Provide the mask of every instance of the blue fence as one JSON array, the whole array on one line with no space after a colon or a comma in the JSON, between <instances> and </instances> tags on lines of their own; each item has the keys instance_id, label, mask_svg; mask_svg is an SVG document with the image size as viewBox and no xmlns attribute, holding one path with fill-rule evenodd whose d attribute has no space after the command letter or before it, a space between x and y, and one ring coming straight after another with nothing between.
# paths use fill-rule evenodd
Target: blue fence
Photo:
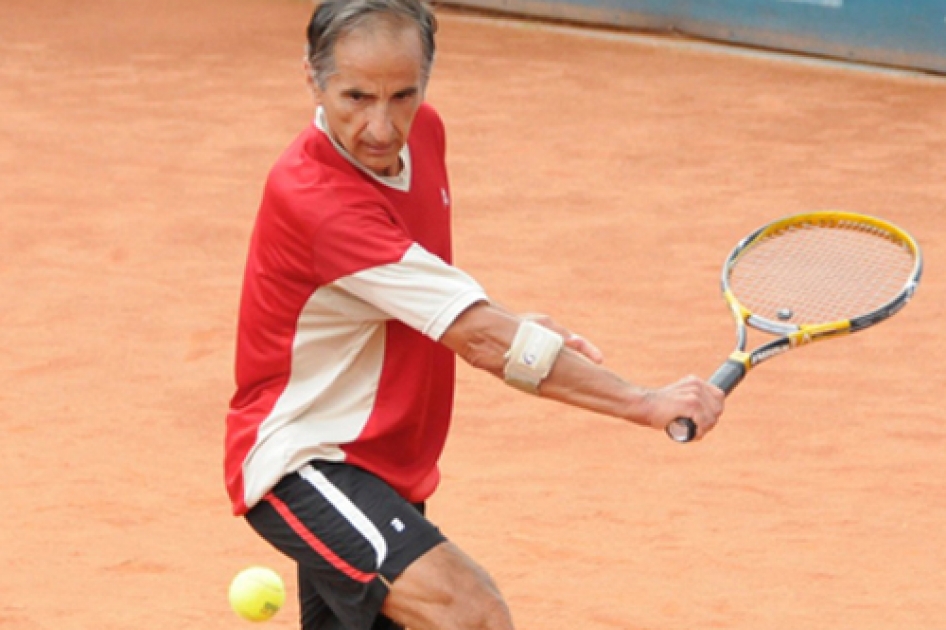
<instances>
[{"instance_id":1,"label":"blue fence","mask_svg":"<svg viewBox=\"0 0 946 630\"><path fill-rule=\"evenodd\" d=\"M946 0L605 0L441 0L441 4L451 4L500 12L654 31L671 31L702 38L869 63L908 68L946 74Z\"/></svg>"}]
</instances>

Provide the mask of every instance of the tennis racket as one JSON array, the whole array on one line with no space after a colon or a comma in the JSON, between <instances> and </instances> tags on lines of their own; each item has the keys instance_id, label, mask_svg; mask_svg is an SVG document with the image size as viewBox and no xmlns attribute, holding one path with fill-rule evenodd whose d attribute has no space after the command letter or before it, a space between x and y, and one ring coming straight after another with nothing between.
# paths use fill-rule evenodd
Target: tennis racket
<instances>
[{"instance_id":1,"label":"tennis racket","mask_svg":"<svg viewBox=\"0 0 946 630\"><path fill-rule=\"evenodd\" d=\"M823 211L787 216L761 227L739 242L729 255L722 269L721 289L738 327L736 348L708 381L729 395L752 368L793 348L863 330L888 319L902 309L914 294L922 273L922 255L917 242L905 231L882 219L851 212ZM697 427L690 418L678 418L667 426L667 433L676 442L689 442L696 436ZM746 351L748 327L776 336L750 352Z\"/></svg>"}]
</instances>

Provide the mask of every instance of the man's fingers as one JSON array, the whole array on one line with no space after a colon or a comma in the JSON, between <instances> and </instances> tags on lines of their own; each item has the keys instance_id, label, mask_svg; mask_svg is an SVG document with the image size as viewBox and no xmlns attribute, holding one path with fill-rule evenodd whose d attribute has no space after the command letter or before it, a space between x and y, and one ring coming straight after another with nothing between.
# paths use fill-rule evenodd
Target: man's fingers
<instances>
[{"instance_id":1,"label":"man's fingers","mask_svg":"<svg viewBox=\"0 0 946 630\"><path fill-rule=\"evenodd\" d=\"M604 357L602 352L593 344L580 335L574 334L569 334L565 339L565 346L578 352L596 364L602 363Z\"/></svg>"},{"instance_id":2,"label":"man's fingers","mask_svg":"<svg viewBox=\"0 0 946 630\"><path fill-rule=\"evenodd\" d=\"M538 313L525 313L519 317L533 321L561 335L564 339L565 346L579 353L594 363L599 364L603 362L604 355L599 348L580 335L570 332L567 328L555 322L550 316Z\"/></svg>"}]
</instances>

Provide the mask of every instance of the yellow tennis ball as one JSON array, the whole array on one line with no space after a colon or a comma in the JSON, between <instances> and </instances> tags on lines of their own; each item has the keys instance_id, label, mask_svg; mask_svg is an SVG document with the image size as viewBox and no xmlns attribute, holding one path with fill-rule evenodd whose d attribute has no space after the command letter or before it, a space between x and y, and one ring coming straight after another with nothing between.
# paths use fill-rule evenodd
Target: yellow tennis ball
<instances>
[{"instance_id":1,"label":"yellow tennis ball","mask_svg":"<svg viewBox=\"0 0 946 630\"><path fill-rule=\"evenodd\" d=\"M229 602L234 611L243 618L252 621L264 621L269 619L278 612L284 603L286 594L283 579L274 571L266 567L254 566L243 570L236 575L231 583L229 590Z\"/></svg>"}]
</instances>

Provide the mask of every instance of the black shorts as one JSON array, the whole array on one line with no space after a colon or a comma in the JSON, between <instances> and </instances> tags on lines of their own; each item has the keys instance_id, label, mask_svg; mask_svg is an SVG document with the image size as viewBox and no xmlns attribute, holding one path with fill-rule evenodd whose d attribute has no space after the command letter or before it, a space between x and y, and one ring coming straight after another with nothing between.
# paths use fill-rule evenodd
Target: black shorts
<instances>
[{"instance_id":1,"label":"black shorts","mask_svg":"<svg viewBox=\"0 0 946 630\"><path fill-rule=\"evenodd\" d=\"M419 557L446 539L439 530L423 516L423 506L409 503L378 477L347 463L313 462L296 473L288 475L245 516L251 526L277 549L297 562L302 630L378 630L398 627L379 613L391 582Z\"/></svg>"}]
</instances>

